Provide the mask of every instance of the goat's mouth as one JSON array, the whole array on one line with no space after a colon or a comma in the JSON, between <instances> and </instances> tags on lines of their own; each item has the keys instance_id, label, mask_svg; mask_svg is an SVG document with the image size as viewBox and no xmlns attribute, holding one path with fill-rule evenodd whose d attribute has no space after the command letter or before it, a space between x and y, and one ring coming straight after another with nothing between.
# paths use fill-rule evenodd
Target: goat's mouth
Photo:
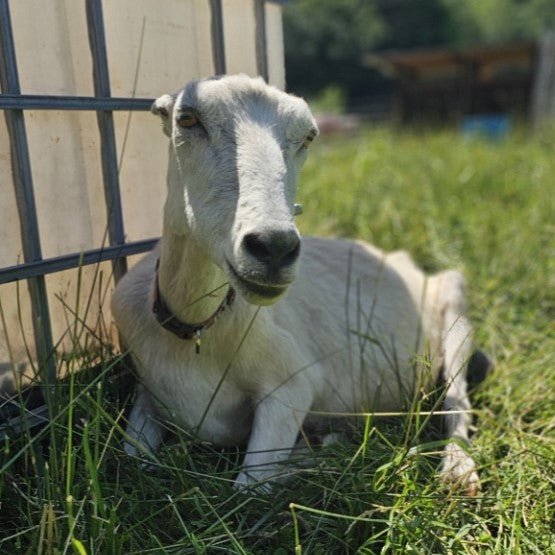
<instances>
[{"instance_id":1,"label":"goat's mouth","mask_svg":"<svg viewBox=\"0 0 555 555\"><path fill-rule=\"evenodd\" d=\"M290 284L263 284L245 277L238 272L230 262L226 258L226 264L230 280L234 286L244 296L247 301L257 305L268 305L277 302L286 292Z\"/></svg>"}]
</instances>

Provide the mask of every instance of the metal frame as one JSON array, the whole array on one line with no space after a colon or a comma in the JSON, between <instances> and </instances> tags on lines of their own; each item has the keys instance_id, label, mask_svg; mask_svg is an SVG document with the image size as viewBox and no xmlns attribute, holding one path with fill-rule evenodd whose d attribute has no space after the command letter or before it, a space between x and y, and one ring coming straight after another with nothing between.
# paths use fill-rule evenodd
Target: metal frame
<instances>
[{"instance_id":1,"label":"metal frame","mask_svg":"<svg viewBox=\"0 0 555 555\"><path fill-rule=\"evenodd\" d=\"M157 238L129 243L125 242L124 226L121 203L113 111L148 111L154 99L136 98L112 98L111 93L102 8L102 0L85 0L88 34L93 66L94 97L81 97L21 94L8 0L0 0L0 109L4 110L11 148L11 163L22 239L24 263L15 266L0 268L0 284L25 279L29 287L37 355L42 377L47 384L53 385L56 379L56 368L47 293L44 275L102 261L111 260L116 281L124 274L127 268L125 256L150 251L157 242ZM108 246L48 259L42 257L40 235L35 202L30 159L25 125L24 110L96 110L100 137L104 192L108 224ZM213 63L216 74L224 74L226 70L222 0L209 0L212 20L211 24ZM264 78L268 79L265 3L272 0L253 0L256 20L257 69Z\"/></svg>"},{"instance_id":2,"label":"metal frame","mask_svg":"<svg viewBox=\"0 0 555 555\"><path fill-rule=\"evenodd\" d=\"M97 110L97 118L100 135L101 157L105 199L107 214L109 244L120 246L124 244L125 238L119 180L119 174L115 136L115 131L112 111L104 110ZM110 98L111 94L104 25L101 0L86 0L86 14L89 42L92 54L94 91L96 97ZM127 262L125 258L119 257L112 260L112 269L116 283L127 272Z\"/></svg>"},{"instance_id":3,"label":"metal frame","mask_svg":"<svg viewBox=\"0 0 555 555\"><path fill-rule=\"evenodd\" d=\"M211 27L211 33L214 71L216 75L221 75L226 73L226 63L224 37L223 11L222 6L222 0L210 0L211 18L212 16Z\"/></svg>"},{"instance_id":4,"label":"metal frame","mask_svg":"<svg viewBox=\"0 0 555 555\"><path fill-rule=\"evenodd\" d=\"M254 0L255 22L256 33L255 42L257 66L258 74L268 83L269 78L266 27L266 12L265 8L266 2L265 0Z\"/></svg>"},{"instance_id":5,"label":"metal frame","mask_svg":"<svg viewBox=\"0 0 555 555\"><path fill-rule=\"evenodd\" d=\"M32 179L30 159L23 110L15 109L5 112L6 123L11 147L11 158L17 206L19 215L23 252L25 260L34 262L42 260L41 245ZM31 301L33 325L38 360L44 378L48 384L54 383L56 376L56 368L53 356L54 351L49 308L44 276L39 275L28 280L28 285ZM20 89L10 15L7 0L0 0L0 84L3 93L19 95Z\"/></svg>"}]
</instances>

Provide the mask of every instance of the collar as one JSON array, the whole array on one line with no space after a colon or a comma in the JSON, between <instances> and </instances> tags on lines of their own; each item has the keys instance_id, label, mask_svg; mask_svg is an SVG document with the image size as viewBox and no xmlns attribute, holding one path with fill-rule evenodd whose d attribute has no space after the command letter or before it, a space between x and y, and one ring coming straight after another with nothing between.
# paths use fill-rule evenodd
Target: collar
<instances>
[{"instance_id":1,"label":"collar","mask_svg":"<svg viewBox=\"0 0 555 555\"><path fill-rule=\"evenodd\" d=\"M155 283L155 295L152 310L159 324L179 338L185 340L196 339L196 344L195 346L197 354L200 352L200 338L203 332L212 326L225 310L233 304L235 297L235 291L230 284L226 296L220 305L212 315L207 319L201 322L192 324L181 321L171 310L162 296L159 287L159 278L158 273L159 259L156 264Z\"/></svg>"}]
</instances>

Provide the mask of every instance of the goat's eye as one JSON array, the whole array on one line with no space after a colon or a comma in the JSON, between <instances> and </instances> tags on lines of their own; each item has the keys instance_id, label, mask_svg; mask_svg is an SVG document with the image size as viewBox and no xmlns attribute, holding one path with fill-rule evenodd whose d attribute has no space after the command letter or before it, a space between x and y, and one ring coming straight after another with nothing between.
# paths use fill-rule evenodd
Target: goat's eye
<instances>
[{"instance_id":1,"label":"goat's eye","mask_svg":"<svg viewBox=\"0 0 555 555\"><path fill-rule=\"evenodd\" d=\"M186 128L190 128L196 126L199 122L198 116L192 111L182 112L177 118L176 121L179 126Z\"/></svg>"},{"instance_id":2,"label":"goat's eye","mask_svg":"<svg viewBox=\"0 0 555 555\"><path fill-rule=\"evenodd\" d=\"M316 132L310 132L306 137L303 142L301 148L306 149L310 146L314 139L316 135Z\"/></svg>"}]
</instances>

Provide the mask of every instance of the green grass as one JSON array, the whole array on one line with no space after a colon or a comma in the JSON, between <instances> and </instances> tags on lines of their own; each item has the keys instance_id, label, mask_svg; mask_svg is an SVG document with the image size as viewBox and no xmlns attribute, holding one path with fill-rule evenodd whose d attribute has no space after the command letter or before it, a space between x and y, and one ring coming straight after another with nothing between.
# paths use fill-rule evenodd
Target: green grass
<instances>
[{"instance_id":1,"label":"green grass","mask_svg":"<svg viewBox=\"0 0 555 555\"><path fill-rule=\"evenodd\" d=\"M269 497L235 492L231 486L240 462L240 452L192 444L180 434L163 448L153 469L146 471L123 455L123 414L129 402L128 385L117 373L120 363L105 350L100 366L73 375L54 395L53 422L38 435L15 437L0 446L0 553L252 553L256 554L415 553L545 554L555 552L555 375L554 312L555 134L531 137L519 133L499 145L467 140L449 132L416 134L380 130L346 140L321 140L314 147L301 178L299 196L305 211L298 221L304 233L361 237L385 249L406 249L429 271L459 266L467 277L471 317L476 327L476 342L496 359L497 369L475 395L477 429L471 450L479 465L482 485L478 498L468 498L445 488L436 477L441 445L438 423L422 427L425 416L361 422L350 443L313 452L314 467L299 471L291 483L277 487ZM75 358L65 362L70 369L88 356L83 335L75 347ZM75 326L72 332L76 338L83 328Z\"/></svg>"}]
</instances>

